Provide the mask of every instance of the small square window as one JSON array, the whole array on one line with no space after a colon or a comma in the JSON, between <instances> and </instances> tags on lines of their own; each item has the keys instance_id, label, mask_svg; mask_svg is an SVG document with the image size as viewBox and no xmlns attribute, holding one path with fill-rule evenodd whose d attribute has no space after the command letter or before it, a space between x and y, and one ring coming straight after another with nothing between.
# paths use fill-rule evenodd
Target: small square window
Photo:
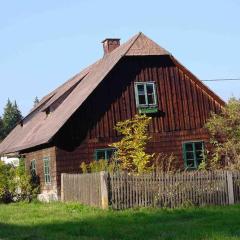
<instances>
[{"instance_id":1,"label":"small square window","mask_svg":"<svg viewBox=\"0 0 240 240\"><path fill-rule=\"evenodd\" d=\"M111 148L106 148L104 149L96 149L95 152L95 160L105 160L109 161L113 156L113 155L116 150L117 149Z\"/></svg>"},{"instance_id":2,"label":"small square window","mask_svg":"<svg viewBox=\"0 0 240 240\"><path fill-rule=\"evenodd\" d=\"M138 109L146 109L152 108L152 109L157 107L156 86L155 88L155 82L136 82L135 85L135 90L136 104Z\"/></svg>"},{"instance_id":3,"label":"small square window","mask_svg":"<svg viewBox=\"0 0 240 240\"><path fill-rule=\"evenodd\" d=\"M184 158L185 168L190 169L196 169L202 161L203 160L204 150L204 142L202 141L198 141L200 142L187 142L183 144L183 154Z\"/></svg>"}]
</instances>

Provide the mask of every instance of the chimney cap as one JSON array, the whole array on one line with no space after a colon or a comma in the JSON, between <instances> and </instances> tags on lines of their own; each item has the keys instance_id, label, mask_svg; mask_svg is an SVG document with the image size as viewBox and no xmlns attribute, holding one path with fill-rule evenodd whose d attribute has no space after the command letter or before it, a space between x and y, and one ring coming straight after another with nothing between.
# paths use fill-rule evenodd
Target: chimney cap
<instances>
[{"instance_id":1,"label":"chimney cap","mask_svg":"<svg viewBox=\"0 0 240 240\"><path fill-rule=\"evenodd\" d=\"M122 39L118 38L106 38L101 42L103 43L107 41L120 41Z\"/></svg>"}]
</instances>

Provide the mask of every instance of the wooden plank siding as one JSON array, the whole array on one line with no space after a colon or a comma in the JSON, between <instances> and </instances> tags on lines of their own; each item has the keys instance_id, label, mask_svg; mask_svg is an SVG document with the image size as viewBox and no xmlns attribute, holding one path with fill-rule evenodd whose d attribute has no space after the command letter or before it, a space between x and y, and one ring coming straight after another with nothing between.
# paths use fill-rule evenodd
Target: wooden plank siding
<instances>
[{"instance_id":1,"label":"wooden plank siding","mask_svg":"<svg viewBox=\"0 0 240 240\"><path fill-rule=\"evenodd\" d=\"M133 117L137 112L136 108L134 90L134 82L139 82L154 81L156 84L158 107L166 116L154 116L149 129L150 133L168 132L202 128L211 111L218 112L221 106L185 74L172 63L168 57L160 57L128 57L118 65L92 95L88 99L80 110L76 112L69 121L65 128L68 130L73 129L69 135L83 139L106 138L117 137L117 133L113 129L117 122ZM85 134L84 138L81 137L83 131ZM64 131L63 135L67 134Z\"/></svg>"}]
</instances>

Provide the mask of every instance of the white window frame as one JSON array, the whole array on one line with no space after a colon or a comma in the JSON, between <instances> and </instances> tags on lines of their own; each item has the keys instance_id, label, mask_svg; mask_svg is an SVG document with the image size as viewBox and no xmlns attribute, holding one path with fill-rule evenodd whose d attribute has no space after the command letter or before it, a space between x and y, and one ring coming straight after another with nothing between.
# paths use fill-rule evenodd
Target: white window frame
<instances>
[{"instance_id":1,"label":"white window frame","mask_svg":"<svg viewBox=\"0 0 240 240\"><path fill-rule=\"evenodd\" d=\"M157 106L157 102L156 87L156 83L152 81L148 81L146 82L135 82L135 96L137 108L146 107L144 108L149 107L155 107ZM145 100L146 104L140 104L139 101L139 96L138 87L139 85L143 85L144 87L144 92ZM148 102L147 89L147 85L152 85L153 87L153 96L154 102L153 104L149 104Z\"/></svg>"}]
</instances>

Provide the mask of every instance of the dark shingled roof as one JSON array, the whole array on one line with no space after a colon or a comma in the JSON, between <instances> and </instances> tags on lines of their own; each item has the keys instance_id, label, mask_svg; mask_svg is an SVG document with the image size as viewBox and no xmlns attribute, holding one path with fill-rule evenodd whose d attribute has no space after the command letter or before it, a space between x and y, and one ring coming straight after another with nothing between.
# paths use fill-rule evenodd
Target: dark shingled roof
<instances>
[{"instance_id":1,"label":"dark shingled roof","mask_svg":"<svg viewBox=\"0 0 240 240\"><path fill-rule=\"evenodd\" d=\"M25 117L21 123L16 126L13 130L4 140L0 145L0 154L16 152L44 144L49 143L54 136L72 115L82 104L119 61L123 56L138 56L161 55L168 55L175 61L176 61L171 54L143 34L143 33L139 33L125 43L121 45L98 61L85 69L52 92L43 98L35 108ZM194 76L199 85L200 85L218 101L222 103L224 102L212 92ZM176 62L178 64L183 68L184 68L180 63Z\"/></svg>"}]
</instances>

